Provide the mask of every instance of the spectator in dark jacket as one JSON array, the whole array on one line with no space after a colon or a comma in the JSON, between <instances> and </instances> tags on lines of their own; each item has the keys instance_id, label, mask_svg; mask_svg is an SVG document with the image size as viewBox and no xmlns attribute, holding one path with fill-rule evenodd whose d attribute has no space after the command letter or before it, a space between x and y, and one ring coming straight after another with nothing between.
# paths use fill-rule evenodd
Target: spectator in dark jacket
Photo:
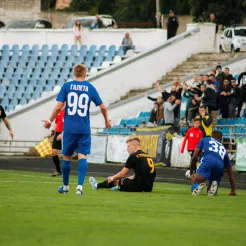
<instances>
[{"instance_id":1,"label":"spectator in dark jacket","mask_svg":"<svg viewBox=\"0 0 246 246\"><path fill-rule=\"evenodd\" d=\"M169 39L175 36L177 32L179 25L179 23L178 18L177 18L172 10L170 10L169 13L169 17L166 25L167 27L167 31L168 35L167 39Z\"/></svg>"},{"instance_id":2,"label":"spectator in dark jacket","mask_svg":"<svg viewBox=\"0 0 246 246\"><path fill-rule=\"evenodd\" d=\"M218 81L220 85L220 88L224 87L223 86L224 76L225 76L223 71L222 70L222 66L221 65L217 65L216 68L217 72L216 81Z\"/></svg>"},{"instance_id":3,"label":"spectator in dark jacket","mask_svg":"<svg viewBox=\"0 0 246 246\"><path fill-rule=\"evenodd\" d=\"M232 81L231 79L231 92L230 96L229 111L229 117L232 118L236 117L236 108L238 107L240 98L240 88L237 86L236 81L234 78Z\"/></svg>"},{"instance_id":4,"label":"spectator in dark jacket","mask_svg":"<svg viewBox=\"0 0 246 246\"><path fill-rule=\"evenodd\" d=\"M230 68L226 67L224 69L224 80L228 80L229 82L230 85L231 83L231 81L233 78L232 74L229 73L229 69Z\"/></svg>"},{"instance_id":5,"label":"spectator in dark jacket","mask_svg":"<svg viewBox=\"0 0 246 246\"><path fill-rule=\"evenodd\" d=\"M211 112L217 109L216 104L216 99L217 97L214 85L213 85L211 80L208 80L207 83L206 90L205 88L204 94L202 98L202 105L204 105L208 110L209 114L211 114Z\"/></svg>"},{"instance_id":6,"label":"spectator in dark jacket","mask_svg":"<svg viewBox=\"0 0 246 246\"><path fill-rule=\"evenodd\" d=\"M158 108L158 104L156 101L154 104L154 107L151 111L149 121L150 122L155 125L156 125L156 120L157 122L156 116Z\"/></svg>"},{"instance_id":7,"label":"spectator in dark jacket","mask_svg":"<svg viewBox=\"0 0 246 246\"><path fill-rule=\"evenodd\" d=\"M219 98L220 104L220 113L221 113L223 118L228 118L229 116L229 105L230 101L231 87L229 80L224 79L224 84L220 93L220 100Z\"/></svg>"},{"instance_id":8,"label":"spectator in dark jacket","mask_svg":"<svg viewBox=\"0 0 246 246\"><path fill-rule=\"evenodd\" d=\"M246 68L245 66L245 71L240 74L238 78L238 84L239 86L246 85Z\"/></svg>"},{"instance_id":9,"label":"spectator in dark jacket","mask_svg":"<svg viewBox=\"0 0 246 246\"><path fill-rule=\"evenodd\" d=\"M237 117L240 117L240 114L243 104L246 103L246 66L245 68L245 72L243 72L239 75L238 80L238 85L240 85L241 86L240 91L240 97L238 107Z\"/></svg>"}]
</instances>

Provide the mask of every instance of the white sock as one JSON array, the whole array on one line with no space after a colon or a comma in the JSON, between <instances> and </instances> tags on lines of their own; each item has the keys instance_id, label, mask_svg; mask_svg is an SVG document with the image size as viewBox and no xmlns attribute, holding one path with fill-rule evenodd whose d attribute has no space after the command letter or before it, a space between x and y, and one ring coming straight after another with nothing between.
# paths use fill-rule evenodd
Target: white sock
<instances>
[{"instance_id":1,"label":"white sock","mask_svg":"<svg viewBox=\"0 0 246 246\"><path fill-rule=\"evenodd\" d=\"M63 190L69 190L69 186L67 186L63 185Z\"/></svg>"},{"instance_id":2,"label":"white sock","mask_svg":"<svg viewBox=\"0 0 246 246\"><path fill-rule=\"evenodd\" d=\"M77 189L82 190L83 189L82 185L78 185L77 188Z\"/></svg>"}]
</instances>

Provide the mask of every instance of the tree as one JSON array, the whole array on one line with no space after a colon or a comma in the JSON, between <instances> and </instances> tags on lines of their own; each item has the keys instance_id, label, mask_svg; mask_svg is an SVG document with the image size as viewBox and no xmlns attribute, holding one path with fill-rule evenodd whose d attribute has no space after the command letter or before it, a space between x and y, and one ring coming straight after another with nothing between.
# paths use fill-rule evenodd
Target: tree
<instances>
[{"instance_id":1,"label":"tree","mask_svg":"<svg viewBox=\"0 0 246 246\"><path fill-rule=\"evenodd\" d=\"M84 11L88 11L89 5L88 0L72 0L69 7L69 10L75 12Z\"/></svg>"},{"instance_id":2,"label":"tree","mask_svg":"<svg viewBox=\"0 0 246 246\"><path fill-rule=\"evenodd\" d=\"M101 14L108 14L113 15L114 11L114 8L115 0L100 0L98 8L98 13Z\"/></svg>"},{"instance_id":3,"label":"tree","mask_svg":"<svg viewBox=\"0 0 246 246\"><path fill-rule=\"evenodd\" d=\"M241 24L245 13L245 1L239 0L216 0L216 2L213 0L190 0L191 9L191 13L194 17L194 21L198 22L201 21L208 21L209 19L209 15L210 13L214 13L218 22L218 24L222 24L224 26L229 26L233 24Z\"/></svg>"},{"instance_id":4,"label":"tree","mask_svg":"<svg viewBox=\"0 0 246 246\"><path fill-rule=\"evenodd\" d=\"M44 11L51 9L54 9L56 4L56 0L41 0L41 10Z\"/></svg>"}]
</instances>

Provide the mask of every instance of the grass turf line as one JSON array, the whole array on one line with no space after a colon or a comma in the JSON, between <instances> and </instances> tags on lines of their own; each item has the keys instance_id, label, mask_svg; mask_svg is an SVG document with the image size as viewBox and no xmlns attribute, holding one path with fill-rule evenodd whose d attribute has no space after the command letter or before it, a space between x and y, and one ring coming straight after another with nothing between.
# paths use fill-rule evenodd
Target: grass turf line
<instances>
[{"instance_id":1,"label":"grass turf line","mask_svg":"<svg viewBox=\"0 0 246 246\"><path fill-rule=\"evenodd\" d=\"M220 189L218 197L206 197L205 192L199 197L190 196L190 186L164 183L156 183L152 193L121 193L117 191L101 190L93 191L88 184L88 177L84 187L84 196L75 196L77 176L71 176L70 194L66 195L57 194L57 188L62 183L60 177L52 178L47 174L17 171L6 171L0 170L0 177L0 245L22 245L85 245L96 246L113 245L165 245L169 246L192 245L196 242L201 246L225 245L246 246L245 231L246 214L245 216L246 191L238 191L238 197L228 197L229 189Z\"/></svg>"}]
</instances>

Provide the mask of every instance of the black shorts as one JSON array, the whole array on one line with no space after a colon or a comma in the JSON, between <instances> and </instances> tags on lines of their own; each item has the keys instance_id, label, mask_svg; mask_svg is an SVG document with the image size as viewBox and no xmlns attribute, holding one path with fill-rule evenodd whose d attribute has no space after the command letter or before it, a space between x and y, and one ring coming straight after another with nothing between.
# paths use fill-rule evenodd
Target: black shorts
<instances>
[{"instance_id":1,"label":"black shorts","mask_svg":"<svg viewBox=\"0 0 246 246\"><path fill-rule=\"evenodd\" d=\"M52 144L52 149L54 149L61 150L62 148L62 141L60 140L61 141L57 141L57 139L56 139L59 134L61 134L61 132L55 132Z\"/></svg>"},{"instance_id":2,"label":"black shorts","mask_svg":"<svg viewBox=\"0 0 246 246\"><path fill-rule=\"evenodd\" d=\"M129 192L143 192L143 191L147 192L151 192L152 190L153 184L151 187L147 187L143 188L141 185L137 184L135 180L127 178L123 178L119 180L119 185L120 189L119 189L120 191Z\"/></svg>"},{"instance_id":3,"label":"black shorts","mask_svg":"<svg viewBox=\"0 0 246 246\"><path fill-rule=\"evenodd\" d=\"M194 154L194 150L188 150L189 155L190 153L191 158L192 158Z\"/></svg>"}]
</instances>

